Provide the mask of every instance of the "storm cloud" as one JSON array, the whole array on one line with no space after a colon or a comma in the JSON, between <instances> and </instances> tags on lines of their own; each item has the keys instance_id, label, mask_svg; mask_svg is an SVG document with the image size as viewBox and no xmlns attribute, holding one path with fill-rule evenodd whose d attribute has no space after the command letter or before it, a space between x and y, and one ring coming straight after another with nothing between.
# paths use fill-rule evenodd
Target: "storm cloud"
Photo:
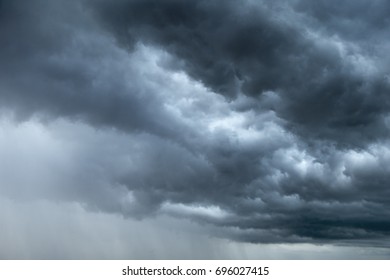
<instances>
[{"instance_id":1,"label":"storm cloud","mask_svg":"<svg viewBox=\"0 0 390 280\"><path fill-rule=\"evenodd\" d=\"M116 222L123 218L142 228L142 221L175 219L175 225L194 223L212 238L222 238L244 244L293 244L367 246L388 249L390 229L390 84L388 51L390 46L387 16L390 6L386 1L294 1L137 1L106 1L94 0L72 1L2 1L0 5L0 196L30 205L35 201L74 203L84 208L71 213L91 217L97 213L113 216Z\"/></svg>"}]
</instances>

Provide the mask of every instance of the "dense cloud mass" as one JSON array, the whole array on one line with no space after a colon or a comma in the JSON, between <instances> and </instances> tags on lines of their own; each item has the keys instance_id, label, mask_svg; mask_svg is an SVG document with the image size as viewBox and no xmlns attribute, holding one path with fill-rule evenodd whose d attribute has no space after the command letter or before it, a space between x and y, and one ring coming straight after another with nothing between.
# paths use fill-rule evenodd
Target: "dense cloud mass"
<instances>
[{"instance_id":1,"label":"dense cloud mass","mask_svg":"<svg viewBox=\"0 0 390 280\"><path fill-rule=\"evenodd\" d=\"M383 0L313 1L240 1L118 0L48 1L44 0L22 1L1 0L0 8L0 196L18 201L44 200L79 204L88 211L144 220L154 216L202 225L208 235L240 242L283 244L324 244L389 248L390 220L390 62L387 55L390 47L389 3Z\"/></svg>"}]
</instances>

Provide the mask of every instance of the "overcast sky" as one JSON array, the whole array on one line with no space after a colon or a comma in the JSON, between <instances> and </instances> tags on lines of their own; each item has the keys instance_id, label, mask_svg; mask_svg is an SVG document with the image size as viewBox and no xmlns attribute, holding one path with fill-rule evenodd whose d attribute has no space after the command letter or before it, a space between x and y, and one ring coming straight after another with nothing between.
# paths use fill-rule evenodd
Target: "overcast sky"
<instances>
[{"instance_id":1,"label":"overcast sky","mask_svg":"<svg viewBox=\"0 0 390 280\"><path fill-rule=\"evenodd\" d=\"M0 258L98 258L221 258L267 258L271 259L318 258L390 258L390 49L390 3L385 0L291 0L199 1L105 0L0 0Z\"/></svg>"}]
</instances>

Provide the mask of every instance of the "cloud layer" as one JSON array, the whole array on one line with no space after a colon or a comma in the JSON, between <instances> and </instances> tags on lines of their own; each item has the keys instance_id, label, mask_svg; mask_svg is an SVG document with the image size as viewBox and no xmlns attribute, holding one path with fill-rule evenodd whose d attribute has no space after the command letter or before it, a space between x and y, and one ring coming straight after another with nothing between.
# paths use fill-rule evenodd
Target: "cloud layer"
<instances>
[{"instance_id":1,"label":"cloud layer","mask_svg":"<svg viewBox=\"0 0 390 280\"><path fill-rule=\"evenodd\" d=\"M264 243L302 243L389 247L390 219L390 98L389 62L386 55L390 44L385 15L390 6L384 1L344 1L342 5L333 1L266 1L116 1L4 1L0 2L0 79L0 156L0 196L23 201L42 199L64 203L75 202L92 211L141 219L162 215L183 221L187 219L204 226L207 234L241 242Z\"/></svg>"}]
</instances>

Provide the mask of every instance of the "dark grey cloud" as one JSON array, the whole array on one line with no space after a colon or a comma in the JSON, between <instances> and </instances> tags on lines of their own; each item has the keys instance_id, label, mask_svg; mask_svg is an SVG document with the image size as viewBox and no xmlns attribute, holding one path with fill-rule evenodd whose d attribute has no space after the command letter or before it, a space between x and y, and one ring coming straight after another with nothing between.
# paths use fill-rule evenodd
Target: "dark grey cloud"
<instances>
[{"instance_id":1,"label":"dark grey cloud","mask_svg":"<svg viewBox=\"0 0 390 280\"><path fill-rule=\"evenodd\" d=\"M1 103L3 107L13 108L17 118L25 119L37 113L55 117L67 117L84 120L97 125L112 126L122 130L135 130L142 131L144 127L166 135L172 133L170 126L179 125L167 116L161 111L152 89L140 84L135 76L137 69L134 61L136 57L128 55L115 48L109 38L94 28L88 13L79 1L64 2L60 1L51 2L41 1L22 3L15 1L4 1L2 5L2 19L1 36L4 42L1 47L2 64L1 69L2 74L1 83L2 90ZM126 68L125 63L133 66Z\"/></svg>"},{"instance_id":2,"label":"dark grey cloud","mask_svg":"<svg viewBox=\"0 0 390 280\"><path fill-rule=\"evenodd\" d=\"M103 2L98 9L105 26L112 30L121 44L129 48L140 40L156 44L172 53L180 59L179 66L196 79L202 82L216 92L231 98L241 93L259 98L266 91L275 91L283 102L270 107L281 117L289 120L289 123L305 137L326 138L333 140L342 145L357 144L356 137L369 139L389 136L382 128L382 116L390 107L386 96L390 86L386 78L388 67L372 75L366 72L367 65L359 61L359 57L378 60L377 53L369 52L372 45L362 44L361 40L344 42L343 32L339 32L340 39L331 37L334 32L325 32L323 26L327 24L326 19L321 20L321 13L332 15L341 22L333 28L341 27L343 21L369 6L367 29L376 31L377 26L372 18L377 18L375 11L383 13L383 4L353 3L340 5L322 3L314 4L297 3L297 11L291 11L292 7L282 9L283 5L271 5L264 2L245 2L238 5L233 1L216 1L211 4L206 1L192 1L188 3L181 1L172 1L162 4L158 1L117 1L114 5ZM349 11L348 6L357 6L355 13ZM386 37L382 36L379 44L387 44ZM312 17L320 18L319 22L312 23ZM365 16L358 19L365 22ZM355 30L355 25L349 28Z\"/></svg>"},{"instance_id":3,"label":"dark grey cloud","mask_svg":"<svg viewBox=\"0 0 390 280\"><path fill-rule=\"evenodd\" d=\"M299 243L389 246L390 220L390 190L388 186L390 170L390 116L388 60L383 57L389 45L385 15L389 6L383 1L347 1L340 5L334 1L246 1L71 1L51 1L38 0L25 3L21 1L0 1L0 57L0 110L14 117L14 121L41 122L53 136L46 141L60 141L70 152L69 157L59 156L54 161L63 163L50 175L43 168L29 174L35 184L44 186L30 191L36 197L80 202L88 209L141 218L163 215L189 219L209 227L210 234L245 242L264 243ZM3 171L1 194L14 198L27 189L26 184L13 175L5 176L7 167L0 164ZM41 147L37 162L44 167L50 166ZM27 139L35 139L34 125L22 135ZM8 152L4 156L16 170L18 164Z\"/></svg>"},{"instance_id":4,"label":"dark grey cloud","mask_svg":"<svg viewBox=\"0 0 390 280\"><path fill-rule=\"evenodd\" d=\"M388 2L383 0L371 1L366 1L344 1L338 5L334 5L332 2L326 1L318 1L314 3L310 1L296 1L294 8L299 12L306 14L310 20L317 21L317 24L321 24L323 29L330 34L337 34L348 40L357 40L362 44L367 46L373 43L366 40L368 39L382 41L385 34L388 33L388 20L387 16L390 8Z\"/></svg>"}]
</instances>

